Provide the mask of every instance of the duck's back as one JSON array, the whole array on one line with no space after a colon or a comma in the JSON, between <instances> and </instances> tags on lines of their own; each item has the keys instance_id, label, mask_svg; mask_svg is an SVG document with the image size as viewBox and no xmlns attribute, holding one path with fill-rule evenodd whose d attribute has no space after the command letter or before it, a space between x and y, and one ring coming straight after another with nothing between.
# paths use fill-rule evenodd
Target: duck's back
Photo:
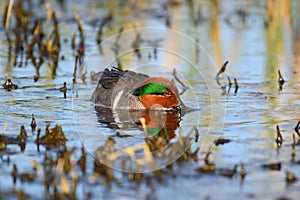
<instances>
[{"instance_id":1,"label":"duck's back","mask_svg":"<svg viewBox=\"0 0 300 200\"><path fill-rule=\"evenodd\" d=\"M121 90L122 92L122 96L127 96L132 94L133 93L133 89L135 88L144 81L149 78L149 76L144 74L138 73L131 71L126 70L126 71L115 69L105 69L102 73L97 86L92 95L92 96L91 100L96 104L109 108L111 108L114 101L114 100Z\"/></svg>"}]
</instances>

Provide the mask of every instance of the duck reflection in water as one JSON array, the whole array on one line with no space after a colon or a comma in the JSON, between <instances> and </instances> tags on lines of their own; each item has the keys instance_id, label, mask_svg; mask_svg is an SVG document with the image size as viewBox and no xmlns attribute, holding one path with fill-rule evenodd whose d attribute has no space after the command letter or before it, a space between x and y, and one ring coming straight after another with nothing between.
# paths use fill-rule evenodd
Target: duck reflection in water
<instances>
[{"instance_id":1,"label":"duck reflection in water","mask_svg":"<svg viewBox=\"0 0 300 200\"><path fill-rule=\"evenodd\" d=\"M163 134L166 142L175 137L175 131L179 126L180 118L183 112L187 112L187 107L185 106L180 98L178 90L174 83L167 79L160 77L149 77L148 75L127 70L121 70L114 68L112 69L106 69L103 71L97 73L98 77L98 84L93 93L91 100L95 105L95 109L97 114L98 120L101 124L113 129L117 129L117 136L121 137L130 136L122 133L125 130L129 130L138 129L143 131L146 137L158 136ZM140 119L144 119L145 124L142 124Z\"/></svg>"},{"instance_id":2,"label":"duck reflection in water","mask_svg":"<svg viewBox=\"0 0 300 200\"><path fill-rule=\"evenodd\" d=\"M131 135L126 134L122 134L123 131L137 129L146 132L147 136L151 137L152 136L159 136L164 135L168 141L176 137L175 131L179 126L181 118L180 117L180 113L176 113L168 111L162 110L128 110L118 109L114 110L107 108L96 106L95 108L98 121L100 124L112 129L116 129L116 136L121 137L130 137ZM144 128L142 122L141 124L141 119L145 120Z\"/></svg>"}]
</instances>

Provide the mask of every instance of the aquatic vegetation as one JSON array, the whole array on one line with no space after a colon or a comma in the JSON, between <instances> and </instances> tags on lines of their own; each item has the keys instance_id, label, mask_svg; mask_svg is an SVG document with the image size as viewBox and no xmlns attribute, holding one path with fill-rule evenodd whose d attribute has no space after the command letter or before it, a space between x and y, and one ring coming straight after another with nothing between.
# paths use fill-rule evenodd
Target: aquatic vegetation
<instances>
[{"instance_id":1,"label":"aquatic vegetation","mask_svg":"<svg viewBox=\"0 0 300 200\"><path fill-rule=\"evenodd\" d=\"M235 88L234 94L236 94L238 91L239 86L236 78L234 78L234 82Z\"/></svg>"},{"instance_id":2,"label":"aquatic vegetation","mask_svg":"<svg viewBox=\"0 0 300 200\"><path fill-rule=\"evenodd\" d=\"M220 75L224 73L226 69L226 67L229 62L227 60L222 66L218 72L216 76L216 80L218 85L221 85L220 81L219 78L220 80Z\"/></svg>"},{"instance_id":3,"label":"aquatic vegetation","mask_svg":"<svg viewBox=\"0 0 300 200\"><path fill-rule=\"evenodd\" d=\"M54 1L8 0L2 4L1 52L0 56L2 75L1 117L0 124L3 128L0 137L0 199L107 199L128 198L145 199L180 198L221 199L225 197L242 199L297 198L298 191L300 134L299 129L299 58L298 17L297 11L299 4L295 1L278 0L261 2L207 1L180 0L162 1L78 1L78 5L68 4L63 0ZM87 93L82 86L95 88L101 76L98 71L109 66L101 60L110 57L119 70L125 70L130 67L144 66L148 63L154 63L152 71L164 72L159 65L166 63L173 68L168 71L170 80L179 85L178 93L189 101L194 89L200 102L190 102L193 107L200 107L198 116L187 117L176 113L164 113L165 121L161 120L160 114L147 112L137 113L95 109L90 112L96 119L95 133L101 129L104 133L93 138L96 144L97 137L108 137L94 152L81 143L74 126L74 114L78 111L72 107L71 98L82 97ZM197 44L190 45L168 35L147 35L141 30L143 26L167 27L179 32L183 32L205 47L220 68L210 69L202 55L203 49ZM181 73L189 65L201 68L200 73L211 70L212 75L196 80L189 85L181 79ZM93 63L92 70L88 69L84 60L95 43L101 62ZM210 106L213 97L217 104L223 103L222 95L226 102L226 116L218 116L218 107ZM169 49L181 49L182 54L175 55L192 63L178 63ZM91 133L91 122L83 117L78 122L87 125L87 134ZM205 128L210 125L222 127L218 133ZM210 121L212 113L223 119L219 122ZM105 42L115 33L117 38L108 46ZM212 146L207 150L201 147L203 140ZM194 78L196 70L190 70L186 78ZM126 31L136 28L131 37L126 38ZM127 44L130 48L128 55L124 60L124 50ZM128 142L127 146L121 146L120 141ZM209 90L208 95L202 93L205 88ZM135 129L140 135L130 134ZM265 190L266 186L273 185L269 190ZM72 95L71 88L77 88ZM143 88L135 93L145 92ZM85 106L90 103L87 99Z\"/></svg>"},{"instance_id":4,"label":"aquatic vegetation","mask_svg":"<svg viewBox=\"0 0 300 200\"><path fill-rule=\"evenodd\" d=\"M45 26L41 20L36 17L34 12L24 8L24 4L26 4L19 0L14 4L12 3L13 1L9 4L5 17L6 36L9 44L8 47L14 49L15 53L13 56L13 61L12 65L16 66L19 58L22 60L19 62L19 66L27 65L30 60L35 68L36 72L34 77L34 81L37 82L40 76L40 69L43 64L45 60L47 60L48 66L51 70L52 77L56 77L56 70L58 66L59 57L61 46L60 41L59 24L54 11L51 11L51 16L53 23L53 30L49 37L45 30ZM24 50L26 55L26 59L24 62L23 58ZM9 61L12 59L8 59Z\"/></svg>"},{"instance_id":5,"label":"aquatic vegetation","mask_svg":"<svg viewBox=\"0 0 300 200\"><path fill-rule=\"evenodd\" d=\"M45 135L41 137L40 136L40 131L38 131L36 142L38 144L55 145L65 145L66 141L66 138L62 130L62 128L60 124L57 124L54 128L50 129L49 130L50 124L47 124L46 127L45 131Z\"/></svg>"},{"instance_id":6,"label":"aquatic vegetation","mask_svg":"<svg viewBox=\"0 0 300 200\"><path fill-rule=\"evenodd\" d=\"M63 93L64 94L64 98L66 98L67 89L66 82L64 82L63 87L59 88L59 91Z\"/></svg>"},{"instance_id":7,"label":"aquatic vegetation","mask_svg":"<svg viewBox=\"0 0 300 200\"><path fill-rule=\"evenodd\" d=\"M0 149L1 151L6 149L6 141L4 137L0 135Z\"/></svg>"},{"instance_id":8,"label":"aquatic vegetation","mask_svg":"<svg viewBox=\"0 0 300 200\"><path fill-rule=\"evenodd\" d=\"M271 163L263 164L262 167L266 169L273 170L279 170L280 172L281 168L281 162L274 162L276 163Z\"/></svg>"},{"instance_id":9,"label":"aquatic vegetation","mask_svg":"<svg viewBox=\"0 0 300 200\"><path fill-rule=\"evenodd\" d=\"M221 86L222 94L225 95L226 93L226 87L227 85L225 84L223 79L222 76L225 72L226 70L227 64L228 66L229 61L225 61L225 62L221 67L218 72L216 76L216 80L217 84ZM229 76L226 76L228 81L228 87L227 94L231 93L230 92L230 90L232 86L233 85ZM238 83L236 78L234 78L234 84L235 88L234 93L236 95L238 91L239 87ZM222 79L222 83L221 81Z\"/></svg>"},{"instance_id":10,"label":"aquatic vegetation","mask_svg":"<svg viewBox=\"0 0 300 200\"><path fill-rule=\"evenodd\" d=\"M293 183L297 181L297 178L294 174L287 170L286 173L286 182L288 185Z\"/></svg>"},{"instance_id":11,"label":"aquatic vegetation","mask_svg":"<svg viewBox=\"0 0 300 200\"><path fill-rule=\"evenodd\" d=\"M32 131L35 131L37 124L35 119L34 114L32 114L32 118L31 125Z\"/></svg>"}]
</instances>

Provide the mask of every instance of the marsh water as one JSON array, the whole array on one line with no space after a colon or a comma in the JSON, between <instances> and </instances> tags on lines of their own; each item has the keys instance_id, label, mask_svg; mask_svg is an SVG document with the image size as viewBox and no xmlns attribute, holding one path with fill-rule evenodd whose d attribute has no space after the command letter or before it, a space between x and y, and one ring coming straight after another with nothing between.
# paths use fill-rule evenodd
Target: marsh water
<instances>
[{"instance_id":1,"label":"marsh water","mask_svg":"<svg viewBox=\"0 0 300 200\"><path fill-rule=\"evenodd\" d=\"M19 144L7 144L5 149L0 150L0 199L34 199L64 197L83 199L239 199L298 199L300 186L299 181L287 180L287 171L300 179L299 145L293 145L293 133L297 144L299 138L294 129L299 119L300 102L299 31L299 2L291 0L237 1L230 0L220 1L92 1L83 1L31 1L24 1L23 6L34 13L33 19L42 19L45 37L52 38L53 23L48 10L54 10L58 21L61 46L55 77L52 72L51 59L45 61L41 67L39 80L34 83L35 68L31 61L25 64L26 48L23 53L14 51L7 40L5 24L0 29L0 49L1 84L9 77L19 88L11 91L0 89L1 97L0 122L1 134L6 137L17 137L20 132L20 126L24 125L28 136L25 147ZM132 115L106 111L98 112L90 100L97 83L90 75L92 71L96 72L119 65L124 69L132 70L152 76L160 76L173 80L182 94L181 98L186 106L195 110L176 117L166 117L164 121L178 124L174 129L174 135L166 146L172 148L184 138L188 138L190 152L198 152L182 161L181 155L185 150L177 152L176 156L166 162L158 151L156 166L143 166L142 171L138 171L135 167L127 168L118 162L105 164L112 168L113 180L106 170L103 174L95 172L94 161L110 136L121 150L144 143L145 137L141 127L124 127L134 121ZM58 192L66 196L55 196L54 187L47 188L40 172L34 168L38 162L41 167L48 157L53 157L73 148L71 162L73 166L70 173L63 174L58 166L51 172L59 175L60 182L51 181L58 184ZM65 146L36 145L37 131L32 131L30 126L32 113L37 121L37 128L41 128L41 136L45 132L46 124L50 123L52 128L60 124L67 140ZM75 44L79 44L80 34L74 12L83 23L84 33L85 53L83 63L78 69L76 83L73 82L76 50L72 49L72 38L75 34ZM199 170L205 163L205 157L208 153L217 170L213 173ZM81 147L87 152L85 170L80 171L78 164L82 156ZM225 72L221 74L220 85L216 80L216 75L225 61L229 61ZM100 46L96 45L100 26L109 16L113 18L103 26ZM278 124L284 141L278 146L276 142L277 133L276 128ZM278 69L286 81L280 90L278 82ZM74 190L73 181L75 176L79 176L74 197L66 185ZM231 169L238 165L237 172L233 175L223 173L223 169ZM35 174L34 180L21 179L21 174ZM10 1L0 1L0 11L4 10ZM65 81L67 85L66 99L60 89ZM229 88L228 76L233 84L235 78L239 86L236 91L234 84ZM215 145L214 140L227 139L228 143ZM198 142L194 138L194 127L200 132ZM14 164L18 170L17 181L13 179ZM243 163L246 173L243 178L242 171L241 163ZM13 39L14 32L12 27L8 32ZM145 172L140 179L136 172ZM12 16L11 28L15 22ZM133 51L137 46L141 51ZM278 167L269 167L273 164Z\"/></svg>"}]
</instances>

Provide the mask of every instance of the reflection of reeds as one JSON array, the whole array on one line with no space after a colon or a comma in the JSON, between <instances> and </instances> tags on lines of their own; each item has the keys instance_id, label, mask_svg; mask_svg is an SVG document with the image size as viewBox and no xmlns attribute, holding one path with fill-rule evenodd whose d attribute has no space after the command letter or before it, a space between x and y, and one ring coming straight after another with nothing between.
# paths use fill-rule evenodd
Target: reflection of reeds
<instances>
[{"instance_id":1,"label":"reflection of reeds","mask_svg":"<svg viewBox=\"0 0 300 200\"><path fill-rule=\"evenodd\" d=\"M277 68L281 65L279 57L280 53L281 55L284 51L288 51L284 47L284 42L283 32L291 28L291 9L290 1L280 0L269 0L267 3L267 20L266 24L267 32L267 50L266 73L266 80L269 81L276 79L276 74Z\"/></svg>"},{"instance_id":2,"label":"reflection of reeds","mask_svg":"<svg viewBox=\"0 0 300 200\"><path fill-rule=\"evenodd\" d=\"M220 39L219 22L219 14L218 16L219 10L219 2L218 0L215 0L211 1L212 18L211 21L211 32L212 38L214 45L214 51L216 63L219 65L221 64L222 57L221 54Z\"/></svg>"},{"instance_id":3,"label":"reflection of reeds","mask_svg":"<svg viewBox=\"0 0 300 200\"><path fill-rule=\"evenodd\" d=\"M170 145L170 138L168 137L168 133L166 129L162 128L160 132L155 135L150 137L147 132L147 128L145 122L142 117L141 121L140 119L145 135L145 142L141 143L125 148L118 150L114 139L110 138L106 141L106 143L97 150L97 158L102 162L111 166L115 165L112 163L119 163L118 160L123 160L122 169L126 171L136 170L138 172L142 172L146 170L156 170L160 168L159 165L160 162L167 160L166 163L171 163L183 156L185 160L186 159L195 156L197 152L191 152L190 146L193 139L192 133L197 133L197 130L193 129L184 137L181 135L181 131L179 129L178 136L178 141L174 142ZM131 166L131 169L128 169L128 166Z\"/></svg>"},{"instance_id":4,"label":"reflection of reeds","mask_svg":"<svg viewBox=\"0 0 300 200\"><path fill-rule=\"evenodd\" d=\"M14 0L10 0L9 3L9 4L6 10L5 21L5 27L6 31L8 31L10 22L10 18L13 5Z\"/></svg>"},{"instance_id":5,"label":"reflection of reeds","mask_svg":"<svg viewBox=\"0 0 300 200\"><path fill-rule=\"evenodd\" d=\"M287 49L289 41L286 39L290 39L288 34L290 33L291 25L290 21L291 19L291 4L290 0L268 0L266 6L267 16L265 24L266 31L266 51L264 75L265 76L264 80L267 82L273 82L278 81L279 85L279 90L281 90L283 85L283 81L279 81L280 77L278 70L283 68L285 66L289 65L290 60L289 49ZM269 98L271 107L264 114L264 119L271 120L270 124L271 123L276 123L277 115L270 114L269 110L275 110L279 107L279 102L278 98ZM276 92L276 85L265 84L263 87L266 93L272 93Z\"/></svg>"},{"instance_id":6,"label":"reflection of reeds","mask_svg":"<svg viewBox=\"0 0 300 200\"><path fill-rule=\"evenodd\" d=\"M76 56L78 56L78 58L75 58L78 60L79 68L79 73L83 82L85 83L85 80L87 72L85 68L84 69L83 61L85 53L85 34L84 29L83 22L79 17L77 9L74 9L74 17L76 22L78 26L79 33L80 39L79 43L77 46L77 52ZM74 45L74 47L76 46L75 41L75 37L73 37L72 40L72 48ZM77 63L74 64L77 66ZM75 81L76 83L76 79L74 79Z\"/></svg>"}]
</instances>

